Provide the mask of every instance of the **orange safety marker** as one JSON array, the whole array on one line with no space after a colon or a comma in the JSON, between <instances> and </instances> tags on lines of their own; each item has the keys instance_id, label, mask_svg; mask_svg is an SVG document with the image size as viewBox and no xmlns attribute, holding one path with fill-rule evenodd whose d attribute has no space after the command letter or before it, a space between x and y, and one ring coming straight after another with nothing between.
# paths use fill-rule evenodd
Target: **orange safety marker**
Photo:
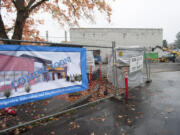
<instances>
[{"instance_id":1,"label":"orange safety marker","mask_svg":"<svg viewBox=\"0 0 180 135\"><path fill-rule=\"evenodd\" d=\"M102 76L101 67L101 63L99 63L99 71L100 77L100 81L102 81Z\"/></svg>"},{"instance_id":2,"label":"orange safety marker","mask_svg":"<svg viewBox=\"0 0 180 135\"><path fill-rule=\"evenodd\" d=\"M124 69L125 73L125 86L126 90L125 95L126 93L126 99L130 98L129 97L128 92L128 68L126 68Z\"/></svg>"},{"instance_id":3,"label":"orange safety marker","mask_svg":"<svg viewBox=\"0 0 180 135\"><path fill-rule=\"evenodd\" d=\"M91 64L90 69L89 82L89 86L93 85L92 84L92 65Z\"/></svg>"}]
</instances>

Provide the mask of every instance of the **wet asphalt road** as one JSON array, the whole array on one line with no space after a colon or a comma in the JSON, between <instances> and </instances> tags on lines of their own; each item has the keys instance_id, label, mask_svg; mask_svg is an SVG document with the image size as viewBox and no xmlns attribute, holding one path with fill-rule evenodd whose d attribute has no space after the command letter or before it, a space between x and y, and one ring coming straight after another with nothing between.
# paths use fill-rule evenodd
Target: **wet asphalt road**
<instances>
[{"instance_id":1,"label":"wet asphalt road","mask_svg":"<svg viewBox=\"0 0 180 135\"><path fill-rule=\"evenodd\" d=\"M115 99L106 100L96 105L83 108L74 112L68 116L64 117L59 117L59 120L55 121L43 126L34 128L23 134L30 135L46 135L50 134L65 135L179 135L180 133L180 71L173 71L169 72L152 73L152 83L131 90L129 100L123 100L119 101Z\"/></svg>"}]
</instances>

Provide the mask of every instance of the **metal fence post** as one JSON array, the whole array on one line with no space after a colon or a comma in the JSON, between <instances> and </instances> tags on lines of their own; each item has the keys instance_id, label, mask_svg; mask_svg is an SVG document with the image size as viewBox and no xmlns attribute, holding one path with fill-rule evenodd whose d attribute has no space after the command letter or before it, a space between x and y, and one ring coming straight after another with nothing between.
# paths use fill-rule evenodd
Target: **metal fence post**
<instances>
[{"instance_id":1,"label":"metal fence post","mask_svg":"<svg viewBox=\"0 0 180 135\"><path fill-rule=\"evenodd\" d=\"M113 80L115 91L115 95L117 95L117 71L115 66L116 62L116 58L115 45L115 41L113 41L112 44L112 49L113 63Z\"/></svg>"},{"instance_id":2,"label":"metal fence post","mask_svg":"<svg viewBox=\"0 0 180 135\"><path fill-rule=\"evenodd\" d=\"M146 53L146 48L144 48L144 53L146 69L147 78L146 83L150 83L152 80L150 78L150 73L151 71L150 66L150 62L149 58L146 58L145 56L147 56ZM149 53L149 52L148 51L148 53Z\"/></svg>"},{"instance_id":3,"label":"metal fence post","mask_svg":"<svg viewBox=\"0 0 180 135\"><path fill-rule=\"evenodd\" d=\"M146 48L144 46L144 54L145 60L146 72L147 77L146 81L147 81L149 77L148 72L147 60L146 55Z\"/></svg>"}]
</instances>

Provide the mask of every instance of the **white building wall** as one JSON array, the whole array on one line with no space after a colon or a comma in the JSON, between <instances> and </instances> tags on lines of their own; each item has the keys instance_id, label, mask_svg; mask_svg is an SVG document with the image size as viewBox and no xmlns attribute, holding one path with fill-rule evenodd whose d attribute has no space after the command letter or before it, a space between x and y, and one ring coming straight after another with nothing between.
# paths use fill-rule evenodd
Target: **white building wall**
<instances>
[{"instance_id":1,"label":"white building wall","mask_svg":"<svg viewBox=\"0 0 180 135\"><path fill-rule=\"evenodd\" d=\"M126 28L71 28L70 31L70 42L76 44L102 46L112 46L112 41L115 41L116 43L116 47L125 46L131 46L135 45L136 46L147 47L151 47L158 46L156 45L162 46L163 34L163 30L161 29L150 29ZM101 49L101 55L103 59L110 54L110 49ZM98 48L86 48L92 50Z\"/></svg>"}]
</instances>

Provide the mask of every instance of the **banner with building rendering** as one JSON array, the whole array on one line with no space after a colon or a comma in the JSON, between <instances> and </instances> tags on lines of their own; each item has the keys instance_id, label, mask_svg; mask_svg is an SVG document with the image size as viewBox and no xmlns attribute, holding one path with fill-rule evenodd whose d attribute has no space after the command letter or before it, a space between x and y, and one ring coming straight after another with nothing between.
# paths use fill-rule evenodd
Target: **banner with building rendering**
<instances>
[{"instance_id":1,"label":"banner with building rendering","mask_svg":"<svg viewBox=\"0 0 180 135\"><path fill-rule=\"evenodd\" d=\"M43 99L49 98L53 96L80 91L88 89L88 83L86 73L86 50L83 48L56 47L48 47L20 45L0 45L0 108L3 108L16 105Z\"/></svg>"}]
</instances>

